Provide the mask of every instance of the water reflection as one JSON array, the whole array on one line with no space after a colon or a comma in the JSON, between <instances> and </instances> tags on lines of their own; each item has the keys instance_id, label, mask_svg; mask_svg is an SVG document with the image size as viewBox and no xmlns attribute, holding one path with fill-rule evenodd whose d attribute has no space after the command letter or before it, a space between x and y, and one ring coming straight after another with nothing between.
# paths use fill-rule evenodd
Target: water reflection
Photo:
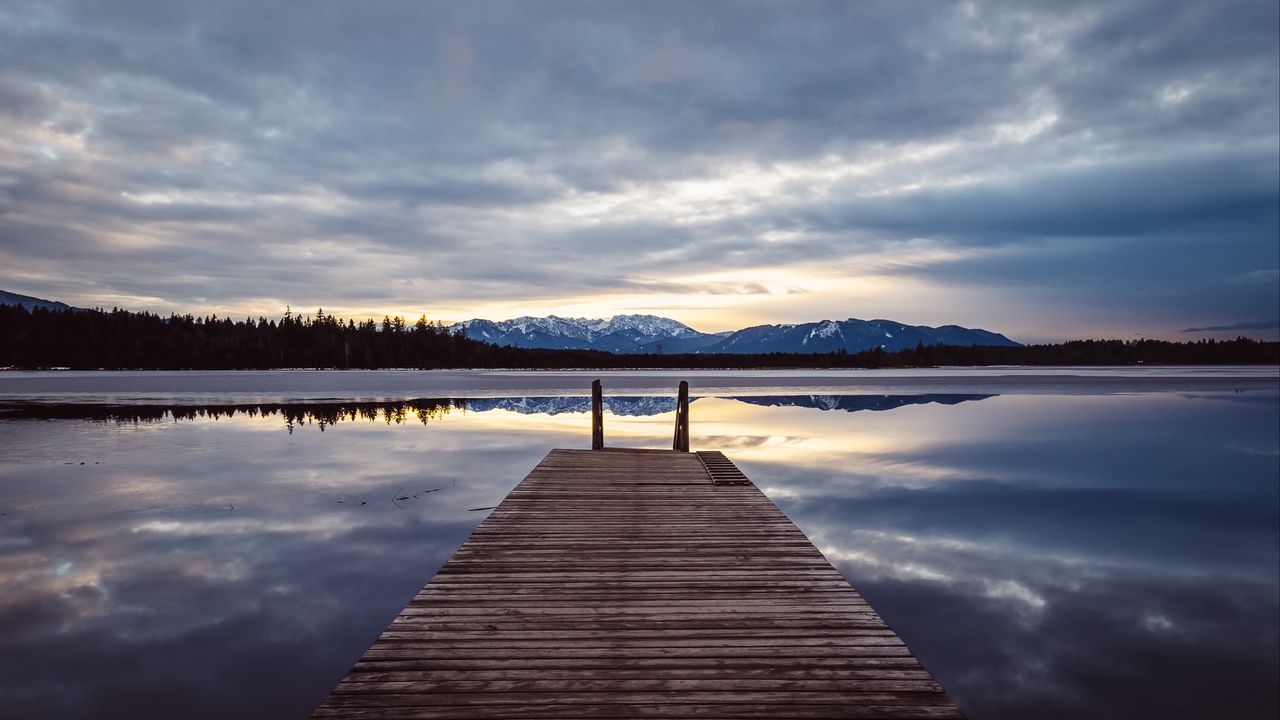
<instances>
[{"instance_id":1,"label":"water reflection","mask_svg":"<svg viewBox=\"0 0 1280 720\"><path fill-rule=\"evenodd\" d=\"M1121 396L989 396L985 395L702 397L693 411L693 445L727 450L869 599L973 717L1270 717L1275 714L1280 594L1280 398L1272 391ZM589 440L586 397L223 405L9 405L0 411L0 706L11 717L275 717L304 715L485 514L551 447L584 447ZM674 407L668 398L608 398L608 442L660 447L669 437Z\"/></svg>"},{"instance_id":2,"label":"water reflection","mask_svg":"<svg viewBox=\"0 0 1280 720\"><path fill-rule=\"evenodd\" d=\"M0 419L81 419L114 422L152 422L164 420L183 420L232 418L239 414L251 417L283 417L289 427L299 424L315 424L321 429L342 420L364 420L400 424L412 419L425 424L458 409L480 412L500 410L526 415L551 415L591 412L590 396L547 396L541 397L456 398L429 398L387 401L334 401L174 404L134 403L55 403L32 401L16 401L0 404ZM801 407L825 410L887 410L913 404L954 404L994 397L989 394L923 394L919 395L848 395L726 396L731 399L750 404L775 407ZM675 412L676 398L668 396L608 396L603 399L603 410L618 417L647 417ZM691 405L700 398L690 397Z\"/></svg>"},{"instance_id":3,"label":"water reflection","mask_svg":"<svg viewBox=\"0 0 1280 720\"><path fill-rule=\"evenodd\" d=\"M494 505L557 439L536 433L515 436L463 423L422 425L348 422L321 434L310 420L285 433L280 419L293 414L237 412L179 422L106 423L6 421L0 427L0 626L0 704L6 717L302 717L484 516L469 509ZM310 418L332 422L334 413L311 407Z\"/></svg>"},{"instance_id":4,"label":"water reflection","mask_svg":"<svg viewBox=\"0 0 1280 720\"><path fill-rule=\"evenodd\" d=\"M466 401L446 399L416 399L404 401L382 402L245 403L241 404L114 404L80 403L56 404L36 402L18 402L0 405L0 420L31 419L43 420L78 419L120 423L158 422L166 420L187 421L202 419L217 420L234 418L238 415L253 418L281 417L290 431L296 425L314 424L321 430L342 420L382 421L388 424L403 424L411 419L424 424L447 415L452 409L466 407Z\"/></svg>"},{"instance_id":5,"label":"water reflection","mask_svg":"<svg viewBox=\"0 0 1280 720\"><path fill-rule=\"evenodd\" d=\"M840 410L848 412L889 410L909 405L937 403L947 405L954 405L959 403L986 399L995 396L991 394L924 394L920 395L814 395L792 396L730 396L735 400L749 404L773 407L802 407L823 410Z\"/></svg>"},{"instance_id":6,"label":"water reflection","mask_svg":"<svg viewBox=\"0 0 1280 720\"><path fill-rule=\"evenodd\" d=\"M769 493L886 617L973 717L1270 717L1275 716L1280 586L1277 552L1280 497L1280 405L1275 394L1197 398L1161 395L1119 398L1007 397L923 415L918 407L858 420L862 430L888 442L890 447L850 452L843 460L820 466L748 451L740 464Z\"/></svg>"}]
</instances>

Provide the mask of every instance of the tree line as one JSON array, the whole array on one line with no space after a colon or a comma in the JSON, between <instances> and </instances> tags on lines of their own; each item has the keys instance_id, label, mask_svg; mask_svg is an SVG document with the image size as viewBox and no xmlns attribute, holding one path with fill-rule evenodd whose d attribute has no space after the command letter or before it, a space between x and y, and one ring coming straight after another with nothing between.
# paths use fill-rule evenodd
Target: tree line
<instances>
[{"instance_id":1,"label":"tree line","mask_svg":"<svg viewBox=\"0 0 1280 720\"><path fill-rule=\"evenodd\" d=\"M332 368L341 369L413 368L417 369L578 366L594 366L593 357L608 357L608 353L593 351L533 351L492 345L451 332L440 323L428 321L425 316L412 323L401 317L384 316L382 321L341 319L320 309L313 315L296 314L288 309L280 319L179 315L162 316L146 312L36 308L29 311L20 306L0 305L0 366L28 368L213 370L225 369Z\"/></svg>"},{"instance_id":2,"label":"tree line","mask_svg":"<svg viewBox=\"0 0 1280 720\"><path fill-rule=\"evenodd\" d=\"M53 310L0 304L0 366L15 368L210 370L305 368L366 369L395 368L434 369L457 368L709 368L867 368L1005 365L1250 364L1280 364L1280 343L1240 338L1227 341L1203 340L1181 343L1157 340L1085 340L1021 347L922 345L895 352L876 349L863 352L736 354L616 354L593 350L524 349L481 342L422 317L411 323L400 317L385 316L381 321L340 319L319 309L314 315L298 315L289 310L278 320L263 317L240 319L170 315L120 310Z\"/></svg>"}]
</instances>

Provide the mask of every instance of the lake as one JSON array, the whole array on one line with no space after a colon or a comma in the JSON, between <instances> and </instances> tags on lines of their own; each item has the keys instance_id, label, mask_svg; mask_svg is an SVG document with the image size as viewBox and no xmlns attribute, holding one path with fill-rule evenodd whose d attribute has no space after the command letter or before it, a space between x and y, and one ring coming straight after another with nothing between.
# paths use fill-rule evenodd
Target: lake
<instances>
[{"instance_id":1,"label":"lake","mask_svg":"<svg viewBox=\"0 0 1280 720\"><path fill-rule=\"evenodd\" d=\"M677 379L691 379L691 446L727 453L850 580L972 718L1275 717L1280 708L1280 372L1269 368L992 369L816 372L453 373L0 373L0 713L7 717L304 717L495 504L553 447L590 447L589 382L604 376L608 445L669 448Z\"/></svg>"}]
</instances>

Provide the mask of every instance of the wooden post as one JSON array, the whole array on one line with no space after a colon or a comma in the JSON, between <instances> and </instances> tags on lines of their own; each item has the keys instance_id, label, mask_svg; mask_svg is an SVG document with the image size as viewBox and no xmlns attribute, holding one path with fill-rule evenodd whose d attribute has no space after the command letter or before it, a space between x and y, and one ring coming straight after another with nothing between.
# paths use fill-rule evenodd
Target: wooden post
<instances>
[{"instance_id":1,"label":"wooden post","mask_svg":"<svg viewBox=\"0 0 1280 720\"><path fill-rule=\"evenodd\" d=\"M688 381L681 381L679 385L673 445L673 450L689 452L689 426L688 403Z\"/></svg>"},{"instance_id":2,"label":"wooden post","mask_svg":"<svg viewBox=\"0 0 1280 720\"><path fill-rule=\"evenodd\" d=\"M602 386L600 380L597 379L592 382L592 450L598 450L603 449L604 445L603 426L603 417Z\"/></svg>"}]
</instances>

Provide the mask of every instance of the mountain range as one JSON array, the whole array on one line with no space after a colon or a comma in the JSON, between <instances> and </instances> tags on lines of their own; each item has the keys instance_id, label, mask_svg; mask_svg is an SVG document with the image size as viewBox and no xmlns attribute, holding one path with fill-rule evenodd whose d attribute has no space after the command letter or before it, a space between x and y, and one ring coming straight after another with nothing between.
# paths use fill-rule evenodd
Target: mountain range
<instances>
[{"instance_id":1,"label":"mountain range","mask_svg":"<svg viewBox=\"0 0 1280 720\"><path fill-rule=\"evenodd\" d=\"M913 348L918 344L971 346L978 345L1014 347L1021 345L996 332L950 325L937 327L908 325L886 319L864 320L852 318L840 321L825 320L809 323L753 326L734 331L703 333L670 318L642 314L625 314L602 319L527 316L498 322L477 318L451 325L449 329L480 341L525 348L568 349L590 349L623 354L644 354L725 353L736 354L860 352L878 348L891 352ZM75 309L64 303L0 290L0 304L55 310Z\"/></svg>"},{"instance_id":2,"label":"mountain range","mask_svg":"<svg viewBox=\"0 0 1280 720\"><path fill-rule=\"evenodd\" d=\"M654 354L707 353L823 353L842 350L853 353L879 348L890 352L913 348L918 344L1017 346L1021 345L996 332L950 325L937 327L908 325L890 320L824 320L810 323L754 326L735 331L703 333L672 319L649 315L617 315L609 319L565 318L552 315L547 317L523 317L498 322L482 319L473 319L451 325L449 329L475 339L497 344L528 348L571 349L593 349L616 353Z\"/></svg>"},{"instance_id":3,"label":"mountain range","mask_svg":"<svg viewBox=\"0 0 1280 720\"><path fill-rule=\"evenodd\" d=\"M701 333L678 321L651 315L616 315L609 319L564 318L553 315L546 317L524 317L497 322L481 319L473 319L449 326L451 331L461 331L471 338L497 344L528 348L593 349L617 353L684 353L704 351L725 339L730 333Z\"/></svg>"}]
</instances>

